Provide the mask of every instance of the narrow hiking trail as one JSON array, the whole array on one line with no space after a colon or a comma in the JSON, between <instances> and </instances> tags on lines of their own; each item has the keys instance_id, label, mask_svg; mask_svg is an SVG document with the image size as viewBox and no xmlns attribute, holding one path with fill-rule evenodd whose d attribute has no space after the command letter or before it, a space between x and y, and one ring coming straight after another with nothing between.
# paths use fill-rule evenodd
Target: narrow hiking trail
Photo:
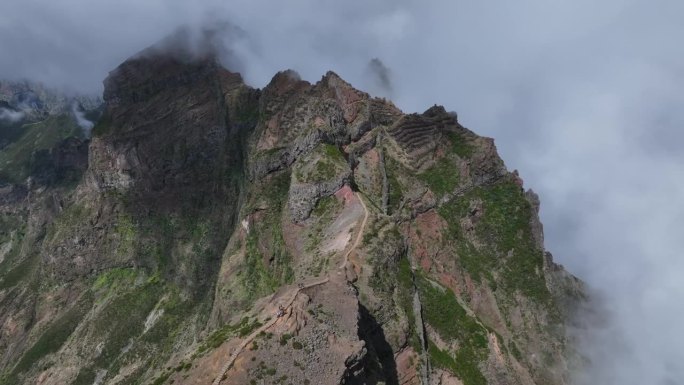
<instances>
[{"instance_id":1,"label":"narrow hiking trail","mask_svg":"<svg viewBox=\"0 0 684 385\"><path fill-rule=\"evenodd\" d=\"M283 317L275 317L252 333L236 348L224 365L220 372L214 380L213 385L219 385L222 380L223 376L230 368L241 352L260 334L276 324ZM288 309L292 304L301 290L323 284L329 281L329 276L296 288L294 290L291 298L282 305L284 308Z\"/></svg>"},{"instance_id":2,"label":"narrow hiking trail","mask_svg":"<svg viewBox=\"0 0 684 385\"><path fill-rule=\"evenodd\" d=\"M235 349L218 374L211 385L219 385L223 381L223 377L231 367L237 358L242 352L260 333L264 332L276 324L282 318L276 317L253 332ZM344 255L343 261L338 269L344 269L348 262L349 257L353 251L355 251L361 241L369 216L369 212L366 205L358 192L354 194L361 204L364 210L364 217L359 227L357 235L354 241ZM300 287L294 288L291 298L282 306L288 311L299 293L303 290L312 287L329 282L329 276L321 279L304 285Z\"/></svg>"}]
</instances>

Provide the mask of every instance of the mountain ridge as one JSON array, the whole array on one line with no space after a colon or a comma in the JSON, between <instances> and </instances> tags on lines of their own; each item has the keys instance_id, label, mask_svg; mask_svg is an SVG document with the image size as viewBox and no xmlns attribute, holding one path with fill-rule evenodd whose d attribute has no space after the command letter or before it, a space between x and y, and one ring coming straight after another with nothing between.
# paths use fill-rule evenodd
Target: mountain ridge
<instances>
[{"instance_id":1,"label":"mountain ridge","mask_svg":"<svg viewBox=\"0 0 684 385\"><path fill-rule=\"evenodd\" d=\"M565 331L572 309L585 298L581 282L555 264L544 249L538 197L530 190L524 191L519 176L506 170L492 139L480 137L459 124L456 116L437 105L420 114L404 114L390 102L361 92L330 71L314 84L301 80L294 71L279 72L263 90L249 88L238 74L223 68L212 55L189 59L157 51L133 56L105 79L104 110L88 143L86 167L76 185L18 184L1 191L3 257L0 263L1 383L80 384L248 383L393 384L567 384L577 356Z\"/></svg>"}]
</instances>

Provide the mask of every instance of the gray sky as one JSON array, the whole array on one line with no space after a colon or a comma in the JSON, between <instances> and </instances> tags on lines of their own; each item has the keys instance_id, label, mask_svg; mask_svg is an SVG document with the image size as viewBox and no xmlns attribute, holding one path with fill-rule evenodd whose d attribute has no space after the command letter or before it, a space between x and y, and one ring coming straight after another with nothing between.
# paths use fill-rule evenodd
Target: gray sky
<instances>
[{"instance_id":1,"label":"gray sky","mask_svg":"<svg viewBox=\"0 0 684 385\"><path fill-rule=\"evenodd\" d=\"M547 245L557 260L596 289L607 302L611 316L609 326L594 330L583 349L599 365L586 375L586 384L624 385L639 384L667 385L684 383L684 261L681 254L684 249L684 151L680 150L684 136L684 3L680 0L518 0L465 1L373 0L295 0L290 2L253 0L119 0L4 0L0 20L0 78L27 77L80 92L100 92L102 78L121 61L183 24L198 25L208 19L229 21L244 31L228 39L239 60L235 64L252 85L262 87L278 69L294 68L307 80L316 81L330 68L358 87L393 99L406 111L421 111L436 103L458 112L461 122L478 133L496 138L496 143L509 168L518 168L527 185L541 194ZM390 71L391 91L371 75L378 67L368 66L372 58L379 58Z\"/></svg>"}]
</instances>

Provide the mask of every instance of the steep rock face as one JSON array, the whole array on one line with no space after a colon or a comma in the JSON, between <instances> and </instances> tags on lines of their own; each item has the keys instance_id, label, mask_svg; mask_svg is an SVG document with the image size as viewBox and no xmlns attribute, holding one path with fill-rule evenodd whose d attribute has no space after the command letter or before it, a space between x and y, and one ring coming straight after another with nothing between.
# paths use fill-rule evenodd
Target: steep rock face
<instances>
[{"instance_id":1,"label":"steep rock face","mask_svg":"<svg viewBox=\"0 0 684 385\"><path fill-rule=\"evenodd\" d=\"M573 350L563 325L573 307L583 297L581 284L545 253L536 194L523 191L521 178L507 171L491 139L480 137L460 125L455 116L437 105L420 114L405 115L389 102L371 97L330 72L313 85L291 71L278 73L263 90L251 89L238 75L221 67L208 50L198 53L165 47L146 50L120 65L105 81L105 109L90 142L68 141L52 153L57 169L84 169L82 146L89 142L87 168L76 186L56 183L7 186L0 191L0 370L2 384L245 384L250 383L353 384L566 384Z\"/></svg>"}]
</instances>

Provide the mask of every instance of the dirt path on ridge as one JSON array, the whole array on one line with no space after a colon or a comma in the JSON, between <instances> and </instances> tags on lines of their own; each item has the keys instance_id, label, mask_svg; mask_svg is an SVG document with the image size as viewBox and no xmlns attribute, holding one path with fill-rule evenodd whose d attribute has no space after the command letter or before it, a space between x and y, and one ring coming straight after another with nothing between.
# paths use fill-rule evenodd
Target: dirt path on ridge
<instances>
[{"instance_id":1,"label":"dirt path on ridge","mask_svg":"<svg viewBox=\"0 0 684 385\"><path fill-rule=\"evenodd\" d=\"M223 376L231 367L239 355L260 333L264 332L276 324L282 318L276 317L260 327L251 334L235 349L218 374L211 385L219 385L223 380ZM358 192L354 194L361 204L364 210L364 216L355 239L348 250L345 252L343 261L339 268L344 269L352 252L356 249L361 241L369 216L369 212L366 205ZM329 281L329 276L321 279L293 289L293 293L290 299L285 303L284 307L289 311L292 304L296 298L300 291L311 287L323 284Z\"/></svg>"}]
</instances>

